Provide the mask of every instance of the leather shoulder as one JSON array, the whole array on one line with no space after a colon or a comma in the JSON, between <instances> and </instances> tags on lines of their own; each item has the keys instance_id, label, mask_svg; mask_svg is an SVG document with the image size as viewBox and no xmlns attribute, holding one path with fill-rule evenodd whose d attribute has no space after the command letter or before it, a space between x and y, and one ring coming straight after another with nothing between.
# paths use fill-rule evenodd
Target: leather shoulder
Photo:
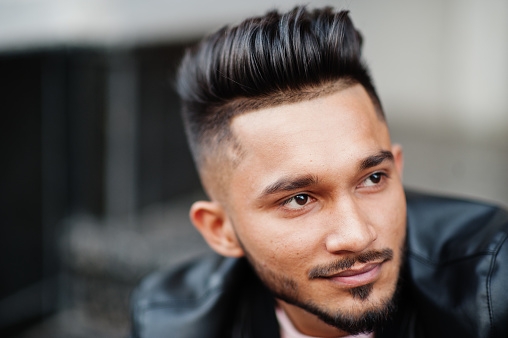
<instances>
[{"instance_id":1,"label":"leather shoulder","mask_svg":"<svg viewBox=\"0 0 508 338\"><path fill-rule=\"evenodd\" d=\"M133 293L131 300L132 332L133 337L147 338L180 337L184 338L202 337L205 331L207 337L221 337L223 333L226 314L229 313L228 308L234 300L235 289L232 285L235 277L239 275L238 269L242 269L240 260L232 258L225 258L214 254L209 257L185 264L172 270L153 273L144 279L140 285Z\"/></svg>"},{"instance_id":2,"label":"leather shoulder","mask_svg":"<svg viewBox=\"0 0 508 338\"><path fill-rule=\"evenodd\" d=\"M408 206L407 267L412 283L412 293L418 305L419 316L423 330L427 330L427 336L438 337L460 336L465 337L508 337L508 301L507 287L508 283L508 213L496 206L483 203L411 193L407 193Z\"/></svg>"}]
</instances>

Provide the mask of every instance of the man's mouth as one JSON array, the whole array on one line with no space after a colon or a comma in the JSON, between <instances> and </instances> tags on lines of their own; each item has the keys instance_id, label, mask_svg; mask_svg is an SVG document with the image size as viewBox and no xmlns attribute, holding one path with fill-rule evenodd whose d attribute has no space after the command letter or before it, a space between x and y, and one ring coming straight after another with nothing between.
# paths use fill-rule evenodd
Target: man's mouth
<instances>
[{"instance_id":1,"label":"man's mouth","mask_svg":"<svg viewBox=\"0 0 508 338\"><path fill-rule=\"evenodd\" d=\"M374 281L378 278L384 263L393 259L393 251L387 248L379 251L374 250L363 253L353 257L344 257L330 263L316 266L309 270L308 275L309 279L325 279L346 285L355 287L370 283Z\"/></svg>"},{"instance_id":2,"label":"man's mouth","mask_svg":"<svg viewBox=\"0 0 508 338\"><path fill-rule=\"evenodd\" d=\"M355 269L349 269L333 275L324 277L322 278L328 279L334 282L345 285L349 287L355 287L371 283L378 279L381 272L381 268L384 261L379 263L370 263Z\"/></svg>"}]
</instances>

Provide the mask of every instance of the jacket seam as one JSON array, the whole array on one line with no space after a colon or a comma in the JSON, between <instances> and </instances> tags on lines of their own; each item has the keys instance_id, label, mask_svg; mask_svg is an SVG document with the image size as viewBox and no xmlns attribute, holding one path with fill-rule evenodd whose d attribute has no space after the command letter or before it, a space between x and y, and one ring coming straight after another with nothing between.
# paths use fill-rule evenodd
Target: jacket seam
<instances>
[{"instance_id":1,"label":"jacket seam","mask_svg":"<svg viewBox=\"0 0 508 338\"><path fill-rule=\"evenodd\" d=\"M480 252L462 257L442 262L438 262L432 259L426 257L420 254L413 252L408 252L408 257L411 257L423 264L430 266L440 267L444 267L450 265L463 261L478 257L496 255L498 250L497 247L495 250L491 250ZM501 245L504 240L503 238L500 245Z\"/></svg>"},{"instance_id":2,"label":"jacket seam","mask_svg":"<svg viewBox=\"0 0 508 338\"><path fill-rule=\"evenodd\" d=\"M497 256L503 244L505 243L508 236L508 233L506 233L500 241L493 254L493 258L490 265L486 283L487 305L489 313L490 327L490 337L493 337L494 329L494 319L492 299L492 293L491 289L492 277L495 266L496 260L497 260Z\"/></svg>"},{"instance_id":3,"label":"jacket seam","mask_svg":"<svg viewBox=\"0 0 508 338\"><path fill-rule=\"evenodd\" d=\"M208 299L211 296L209 295L215 293L219 295L225 291L222 287L217 287L208 290L199 296L194 298L187 298L175 299L160 301L149 302L149 303L143 305L139 305L141 311L145 311L154 310L165 308L170 308L176 306L181 306L186 303L188 304L193 303L200 303L204 300Z\"/></svg>"}]
</instances>

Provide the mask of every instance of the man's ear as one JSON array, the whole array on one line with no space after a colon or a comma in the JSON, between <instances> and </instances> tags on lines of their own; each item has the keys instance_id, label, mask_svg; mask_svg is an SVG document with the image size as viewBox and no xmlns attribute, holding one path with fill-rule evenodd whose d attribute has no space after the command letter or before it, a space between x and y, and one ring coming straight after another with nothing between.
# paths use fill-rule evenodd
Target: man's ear
<instances>
[{"instance_id":1,"label":"man's ear","mask_svg":"<svg viewBox=\"0 0 508 338\"><path fill-rule=\"evenodd\" d=\"M404 162L403 155L403 151L401 145L397 144L393 144L392 147L392 153L394 157L395 166L398 172L400 178L402 179L403 173Z\"/></svg>"},{"instance_id":2,"label":"man's ear","mask_svg":"<svg viewBox=\"0 0 508 338\"><path fill-rule=\"evenodd\" d=\"M211 248L218 253L224 256L235 257L239 257L245 255L240 245L231 222L224 209L219 203L211 201L197 201L192 206L190 210L190 218L193 224L202 235Z\"/></svg>"}]
</instances>

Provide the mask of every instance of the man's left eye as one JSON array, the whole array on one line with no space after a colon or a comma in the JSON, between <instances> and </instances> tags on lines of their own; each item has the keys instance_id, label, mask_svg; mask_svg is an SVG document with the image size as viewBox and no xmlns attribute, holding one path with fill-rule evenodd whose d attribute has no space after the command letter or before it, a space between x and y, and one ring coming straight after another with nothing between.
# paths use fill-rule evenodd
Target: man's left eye
<instances>
[{"instance_id":1,"label":"man's left eye","mask_svg":"<svg viewBox=\"0 0 508 338\"><path fill-rule=\"evenodd\" d=\"M386 175L383 173L374 173L364 180L362 185L365 186L375 186L381 183L384 178Z\"/></svg>"}]
</instances>

